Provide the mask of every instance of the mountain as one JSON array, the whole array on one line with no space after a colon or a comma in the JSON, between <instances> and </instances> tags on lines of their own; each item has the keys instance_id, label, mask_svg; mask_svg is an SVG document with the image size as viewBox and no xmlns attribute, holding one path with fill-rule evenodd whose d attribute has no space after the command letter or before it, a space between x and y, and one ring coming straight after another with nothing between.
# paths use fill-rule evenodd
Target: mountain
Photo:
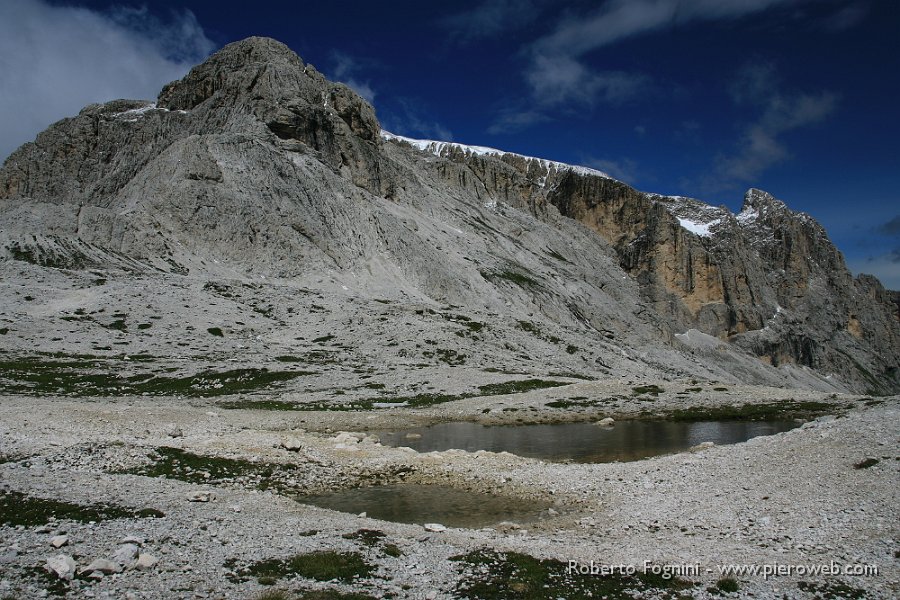
<instances>
[{"instance_id":1,"label":"mountain","mask_svg":"<svg viewBox=\"0 0 900 600\"><path fill-rule=\"evenodd\" d=\"M185 372L231 360L266 369L288 362L317 365L309 398L332 401L363 396L389 381L397 393L459 393L509 374L564 378L703 379L841 391L890 392L900 391L900 324L894 298L873 276L853 277L820 225L762 190L748 190L739 215L693 199L640 192L598 171L487 148L405 138L382 131L373 108L346 86L330 82L283 44L268 38L250 38L225 47L183 78L164 87L155 102L121 100L87 107L75 117L58 122L12 154L0 170L0 244L4 285L0 299L0 348L12 356L32 352L153 357Z\"/></svg>"}]
</instances>

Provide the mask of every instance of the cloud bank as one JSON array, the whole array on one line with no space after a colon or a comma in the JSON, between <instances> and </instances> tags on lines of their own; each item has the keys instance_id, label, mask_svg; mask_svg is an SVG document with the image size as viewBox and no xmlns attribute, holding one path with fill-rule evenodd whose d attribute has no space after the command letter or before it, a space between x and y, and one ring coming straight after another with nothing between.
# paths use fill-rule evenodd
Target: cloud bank
<instances>
[{"instance_id":1,"label":"cloud bank","mask_svg":"<svg viewBox=\"0 0 900 600\"><path fill-rule=\"evenodd\" d=\"M645 74L593 69L583 60L585 55L621 41L672 26L696 22L733 20L777 6L789 4L792 0L626 0L609 0L591 12L568 14L548 33L530 43L524 50L527 61L525 79L530 89L531 103L527 111L534 111L534 105L545 116L572 106L590 107L598 103L621 104L651 89L652 81ZM546 119L519 117L507 110L492 127L494 133L515 130ZM497 0L490 0L482 5L481 10L468 14L473 26L483 22L482 28L496 27L498 20L487 18L506 4ZM482 20L475 19L475 15L482 15Z\"/></svg>"},{"instance_id":2,"label":"cloud bank","mask_svg":"<svg viewBox=\"0 0 900 600\"><path fill-rule=\"evenodd\" d=\"M115 8L102 12L71 6L53 6L41 0L1 0L0 5L0 161L54 121L76 114L84 105L121 98L154 99L164 84L181 77L195 64L207 56L215 47L190 11L174 12L163 22L145 9Z\"/></svg>"}]
</instances>

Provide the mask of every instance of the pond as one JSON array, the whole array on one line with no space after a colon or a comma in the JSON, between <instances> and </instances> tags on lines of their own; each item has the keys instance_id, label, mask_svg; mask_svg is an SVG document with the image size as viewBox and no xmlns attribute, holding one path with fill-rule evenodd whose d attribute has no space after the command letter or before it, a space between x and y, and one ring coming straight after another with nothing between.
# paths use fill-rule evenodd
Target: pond
<instances>
[{"instance_id":1,"label":"pond","mask_svg":"<svg viewBox=\"0 0 900 600\"><path fill-rule=\"evenodd\" d=\"M506 426L486 426L468 422L453 422L396 431L376 432L382 444L395 447L406 446L420 452L460 449L472 452L480 450L495 452L505 451L517 455L559 462L566 461L589 463L638 460L649 457L683 451L704 442L712 442L721 445L743 442L754 437L776 434L799 426L797 421L716 421L694 422L652 421L617 421L612 427L606 427L591 423L576 423Z\"/></svg>"},{"instance_id":2,"label":"pond","mask_svg":"<svg viewBox=\"0 0 900 600\"><path fill-rule=\"evenodd\" d=\"M549 515L547 511L548 506L534 501L461 490L449 485L398 484L349 489L318 495L296 497L298 502L353 514L365 512L368 517L394 522L423 524L436 522L449 527L479 528L505 521L521 523L533 522Z\"/></svg>"}]
</instances>

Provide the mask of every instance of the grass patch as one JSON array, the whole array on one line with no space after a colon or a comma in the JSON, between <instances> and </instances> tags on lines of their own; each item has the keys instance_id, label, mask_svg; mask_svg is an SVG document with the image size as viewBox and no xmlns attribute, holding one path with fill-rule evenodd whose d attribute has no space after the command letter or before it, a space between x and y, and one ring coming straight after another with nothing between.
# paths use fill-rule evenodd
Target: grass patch
<instances>
[{"instance_id":1,"label":"grass patch","mask_svg":"<svg viewBox=\"0 0 900 600\"><path fill-rule=\"evenodd\" d=\"M283 559L272 559L256 562L236 570L232 580L238 582L245 581L251 577L255 577L259 580L276 581L287 577L298 576L319 581L330 581L335 580L350 584L358 579L369 578L377 568L367 562L358 552L317 551L305 554L299 554Z\"/></svg>"},{"instance_id":2,"label":"grass patch","mask_svg":"<svg viewBox=\"0 0 900 600\"><path fill-rule=\"evenodd\" d=\"M499 272L483 271L479 271L483 278L493 282L498 280L507 281L524 288L539 286L538 281L529 276L519 272L511 270L504 270Z\"/></svg>"},{"instance_id":3,"label":"grass patch","mask_svg":"<svg viewBox=\"0 0 900 600\"><path fill-rule=\"evenodd\" d=\"M718 580L715 585L716 589L721 592L728 593L734 593L738 592L740 588L739 583L735 578L731 577L726 577Z\"/></svg>"},{"instance_id":4,"label":"grass patch","mask_svg":"<svg viewBox=\"0 0 900 600\"><path fill-rule=\"evenodd\" d=\"M207 332L212 335L218 337L224 337L224 334L221 328L217 327L211 327L207 329Z\"/></svg>"},{"instance_id":5,"label":"grass patch","mask_svg":"<svg viewBox=\"0 0 900 600\"><path fill-rule=\"evenodd\" d=\"M161 512L150 508L135 510L114 505L100 504L84 505L58 500L32 497L15 491L0 492L0 523L10 526L21 526L30 527L44 525L52 519L61 520L69 520L84 523L126 518L157 518L166 516Z\"/></svg>"},{"instance_id":6,"label":"grass patch","mask_svg":"<svg viewBox=\"0 0 900 600\"><path fill-rule=\"evenodd\" d=\"M761 420L787 420L797 418L811 418L836 412L841 407L824 402L784 400L779 402L708 407L695 407L675 410L667 415L666 419L677 421L705 421L728 420L746 421Z\"/></svg>"},{"instance_id":7,"label":"grass patch","mask_svg":"<svg viewBox=\"0 0 900 600\"><path fill-rule=\"evenodd\" d=\"M289 402L276 400L261 400L242 399L231 401L225 401L217 403L217 406L223 409L241 409L260 410L287 411L303 410L297 404Z\"/></svg>"},{"instance_id":8,"label":"grass patch","mask_svg":"<svg viewBox=\"0 0 900 600\"><path fill-rule=\"evenodd\" d=\"M379 544L387 536L384 532L377 530L363 528L351 533L343 534L341 538L354 540L359 542L366 546L373 547Z\"/></svg>"},{"instance_id":9,"label":"grass patch","mask_svg":"<svg viewBox=\"0 0 900 600\"><path fill-rule=\"evenodd\" d=\"M797 584L799 590L814 594L816 598L824 600L861 600L867 598L869 594L864 590L859 588L855 588L845 584L836 582L832 583L814 583L802 581Z\"/></svg>"},{"instance_id":10,"label":"grass patch","mask_svg":"<svg viewBox=\"0 0 900 600\"><path fill-rule=\"evenodd\" d=\"M523 393L535 390L569 385L570 383L552 380L529 379L527 380L520 380L477 386L483 396L488 396L510 394Z\"/></svg>"},{"instance_id":11,"label":"grass patch","mask_svg":"<svg viewBox=\"0 0 900 600\"><path fill-rule=\"evenodd\" d=\"M153 396L174 395L193 397L211 397L256 391L306 375L315 374L307 371L270 371L264 368L237 369L219 372L211 371L180 377L173 377L150 374L126 376L122 372L120 359L73 357L47 359L39 356L0 360L0 393L28 395L56 395L80 397L100 396L149 395Z\"/></svg>"},{"instance_id":12,"label":"grass patch","mask_svg":"<svg viewBox=\"0 0 900 600\"><path fill-rule=\"evenodd\" d=\"M632 388L634 395L650 394L651 395L657 396L665 391L664 388L654 384L640 386Z\"/></svg>"},{"instance_id":13,"label":"grass patch","mask_svg":"<svg viewBox=\"0 0 900 600\"><path fill-rule=\"evenodd\" d=\"M854 468L858 470L866 469L871 467L879 463L878 459L869 457L864 460L854 464Z\"/></svg>"},{"instance_id":14,"label":"grass patch","mask_svg":"<svg viewBox=\"0 0 900 600\"><path fill-rule=\"evenodd\" d=\"M335 338L335 336L333 335L327 335L325 336L319 337L312 340L312 343L320 344L325 343Z\"/></svg>"},{"instance_id":15,"label":"grass patch","mask_svg":"<svg viewBox=\"0 0 900 600\"><path fill-rule=\"evenodd\" d=\"M474 600L543 600L547 598L624 598L639 597L642 593L662 592L662 596L676 597L680 591L689 589L694 584L677 578L666 579L651 574L636 574L632 576L617 574L605 576L568 574L566 562L549 559L538 559L528 555L514 552L500 553L490 550L480 550L450 559L462 563L463 577L457 586L459 596Z\"/></svg>"},{"instance_id":16,"label":"grass patch","mask_svg":"<svg viewBox=\"0 0 900 600\"><path fill-rule=\"evenodd\" d=\"M433 394L427 393L410 396L377 399L376 402L404 403L408 406L415 408L475 397L522 393L538 389L569 385L569 382L535 379L519 380L478 386L478 391L459 394ZM368 401L370 405L374 401Z\"/></svg>"},{"instance_id":17,"label":"grass patch","mask_svg":"<svg viewBox=\"0 0 900 600\"><path fill-rule=\"evenodd\" d=\"M149 464L120 472L151 477L164 477L204 485L214 485L232 481L262 490L272 489L279 492L293 490L295 486L290 482L300 467L290 464L255 462L249 460L203 455L172 447L158 447L151 452Z\"/></svg>"}]
</instances>

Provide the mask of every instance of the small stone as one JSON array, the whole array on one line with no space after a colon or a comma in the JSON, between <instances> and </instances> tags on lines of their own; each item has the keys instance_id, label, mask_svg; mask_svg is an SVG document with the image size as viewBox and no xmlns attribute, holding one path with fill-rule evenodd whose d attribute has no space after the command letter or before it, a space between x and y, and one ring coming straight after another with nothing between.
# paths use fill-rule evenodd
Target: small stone
<instances>
[{"instance_id":1,"label":"small stone","mask_svg":"<svg viewBox=\"0 0 900 600\"><path fill-rule=\"evenodd\" d=\"M694 446L689 449L693 452L700 451L710 448L714 447L715 445L712 441L707 441L700 444Z\"/></svg>"},{"instance_id":2,"label":"small stone","mask_svg":"<svg viewBox=\"0 0 900 600\"><path fill-rule=\"evenodd\" d=\"M99 558L93 561L87 566L83 568L80 572L89 574L98 573L105 575L119 573L122 571L122 566L110 560Z\"/></svg>"},{"instance_id":3,"label":"small stone","mask_svg":"<svg viewBox=\"0 0 900 600\"><path fill-rule=\"evenodd\" d=\"M597 422L596 424L600 426L607 427L611 427L614 425L615 421L614 419L610 417L606 417Z\"/></svg>"},{"instance_id":4,"label":"small stone","mask_svg":"<svg viewBox=\"0 0 900 600\"><path fill-rule=\"evenodd\" d=\"M137 545L133 544L123 544L115 552L112 559L119 564L130 565L136 558L139 550Z\"/></svg>"},{"instance_id":5,"label":"small stone","mask_svg":"<svg viewBox=\"0 0 900 600\"><path fill-rule=\"evenodd\" d=\"M418 433L407 433L404 437L411 440L414 439L419 439L423 436L422 435Z\"/></svg>"},{"instance_id":6,"label":"small stone","mask_svg":"<svg viewBox=\"0 0 900 600\"><path fill-rule=\"evenodd\" d=\"M446 531L447 527L441 524L437 523L427 523L423 526L426 531L433 532L442 532Z\"/></svg>"},{"instance_id":7,"label":"small stone","mask_svg":"<svg viewBox=\"0 0 900 600\"><path fill-rule=\"evenodd\" d=\"M357 516L360 518L366 518L367 516L367 512L364 511L364 512L359 513Z\"/></svg>"},{"instance_id":8,"label":"small stone","mask_svg":"<svg viewBox=\"0 0 900 600\"><path fill-rule=\"evenodd\" d=\"M425 599L428 600L435 600L438 596L438 592L435 590L431 590L425 595Z\"/></svg>"},{"instance_id":9,"label":"small stone","mask_svg":"<svg viewBox=\"0 0 900 600\"><path fill-rule=\"evenodd\" d=\"M48 558L44 567L46 571L52 574L56 574L61 579L67 579L71 580L74 576L76 568L76 564L73 558L68 555L60 555L50 558Z\"/></svg>"},{"instance_id":10,"label":"small stone","mask_svg":"<svg viewBox=\"0 0 900 600\"><path fill-rule=\"evenodd\" d=\"M69 540L68 536L62 535L58 535L51 538L50 543L53 547L58 549L68 544Z\"/></svg>"},{"instance_id":11,"label":"small stone","mask_svg":"<svg viewBox=\"0 0 900 600\"><path fill-rule=\"evenodd\" d=\"M139 546L143 546L145 543L145 538L139 536L131 535L127 535L120 540L119 544L133 544Z\"/></svg>"},{"instance_id":12,"label":"small stone","mask_svg":"<svg viewBox=\"0 0 900 600\"><path fill-rule=\"evenodd\" d=\"M209 502L216 497L213 491L199 491L189 494L187 498L189 502Z\"/></svg>"},{"instance_id":13,"label":"small stone","mask_svg":"<svg viewBox=\"0 0 900 600\"><path fill-rule=\"evenodd\" d=\"M298 440L294 439L290 439L282 442L281 446L286 450L292 452L296 452L301 450L302 446Z\"/></svg>"},{"instance_id":14,"label":"small stone","mask_svg":"<svg viewBox=\"0 0 900 600\"><path fill-rule=\"evenodd\" d=\"M149 553L141 553L138 558L133 567L142 570L152 568L158 563L159 559L153 555Z\"/></svg>"},{"instance_id":15,"label":"small stone","mask_svg":"<svg viewBox=\"0 0 900 600\"><path fill-rule=\"evenodd\" d=\"M183 432L181 428L173 425L167 429L166 434L170 437L175 438L179 438L184 436Z\"/></svg>"},{"instance_id":16,"label":"small stone","mask_svg":"<svg viewBox=\"0 0 900 600\"><path fill-rule=\"evenodd\" d=\"M559 514L559 512L552 508L548 508L547 513L548 511L548 515L553 516L558 516Z\"/></svg>"}]
</instances>

